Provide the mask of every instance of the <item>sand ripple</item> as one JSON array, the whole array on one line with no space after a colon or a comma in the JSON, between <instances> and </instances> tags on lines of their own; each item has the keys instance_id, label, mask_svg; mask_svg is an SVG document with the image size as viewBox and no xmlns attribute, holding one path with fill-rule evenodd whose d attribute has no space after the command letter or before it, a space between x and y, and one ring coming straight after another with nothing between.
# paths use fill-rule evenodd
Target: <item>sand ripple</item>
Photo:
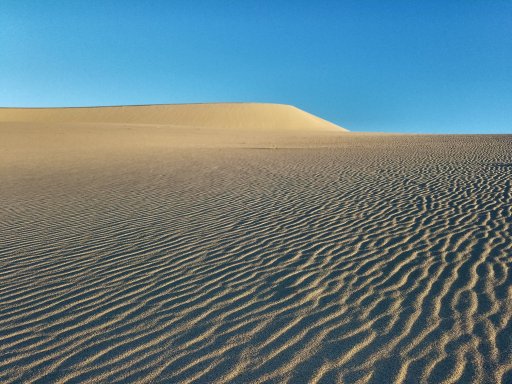
<instances>
[{"instance_id":1,"label":"sand ripple","mask_svg":"<svg viewBox=\"0 0 512 384\"><path fill-rule=\"evenodd\" d=\"M0 383L103 382L200 383L512 383L512 138L508 136L420 137L355 135L331 141L324 148L161 150L93 169L72 167L44 175L20 172L1 188L0 259Z\"/></svg>"}]
</instances>

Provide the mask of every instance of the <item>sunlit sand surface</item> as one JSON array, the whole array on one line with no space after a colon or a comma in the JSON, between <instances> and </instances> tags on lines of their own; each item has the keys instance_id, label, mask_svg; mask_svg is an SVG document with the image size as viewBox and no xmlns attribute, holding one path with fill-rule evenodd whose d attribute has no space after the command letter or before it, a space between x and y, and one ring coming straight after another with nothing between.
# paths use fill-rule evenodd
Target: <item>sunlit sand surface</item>
<instances>
[{"instance_id":1,"label":"sunlit sand surface","mask_svg":"<svg viewBox=\"0 0 512 384\"><path fill-rule=\"evenodd\" d=\"M292 107L266 104L217 104L213 105L98 108L44 110L0 109L0 382L5 383L337 383L512 383L512 135L441 136L354 134Z\"/></svg>"}]
</instances>

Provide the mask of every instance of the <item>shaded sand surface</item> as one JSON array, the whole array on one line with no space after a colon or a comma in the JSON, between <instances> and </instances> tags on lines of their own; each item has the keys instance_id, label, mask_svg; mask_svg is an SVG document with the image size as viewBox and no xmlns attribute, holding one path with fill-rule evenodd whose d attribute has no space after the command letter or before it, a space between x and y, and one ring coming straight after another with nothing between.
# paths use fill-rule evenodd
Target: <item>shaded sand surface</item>
<instances>
[{"instance_id":1,"label":"shaded sand surface","mask_svg":"<svg viewBox=\"0 0 512 384\"><path fill-rule=\"evenodd\" d=\"M0 383L108 382L193 383L512 383L512 136L421 136L354 134L327 129L251 131L246 134L192 132L166 126L137 123L0 122Z\"/></svg>"}]
</instances>

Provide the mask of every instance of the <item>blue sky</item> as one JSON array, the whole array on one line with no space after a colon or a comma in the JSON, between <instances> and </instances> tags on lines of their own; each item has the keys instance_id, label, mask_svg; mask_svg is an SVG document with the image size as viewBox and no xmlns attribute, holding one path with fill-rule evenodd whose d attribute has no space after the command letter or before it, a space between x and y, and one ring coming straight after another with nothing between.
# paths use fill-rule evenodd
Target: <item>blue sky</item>
<instances>
[{"instance_id":1,"label":"blue sky","mask_svg":"<svg viewBox=\"0 0 512 384\"><path fill-rule=\"evenodd\" d=\"M1 0L0 5L0 106L70 106L238 101L272 102L291 104L355 131L455 133L512 133L512 1L488 0L402 1L398 0L354 1L242 1L171 1L51 1Z\"/></svg>"}]
</instances>

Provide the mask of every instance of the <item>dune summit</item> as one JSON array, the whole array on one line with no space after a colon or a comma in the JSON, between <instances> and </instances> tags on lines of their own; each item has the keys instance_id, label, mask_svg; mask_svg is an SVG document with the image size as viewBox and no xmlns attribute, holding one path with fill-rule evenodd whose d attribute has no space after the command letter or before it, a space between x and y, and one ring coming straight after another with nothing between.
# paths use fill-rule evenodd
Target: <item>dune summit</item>
<instances>
[{"instance_id":1,"label":"dune summit","mask_svg":"<svg viewBox=\"0 0 512 384\"><path fill-rule=\"evenodd\" d=\"M359 384L406 383L512 383L512 135L449 136L356 134L289 106L261 104L212 104L202 105L0 110L0 383L355 383Z\"/></svg>"}]
</instances>

